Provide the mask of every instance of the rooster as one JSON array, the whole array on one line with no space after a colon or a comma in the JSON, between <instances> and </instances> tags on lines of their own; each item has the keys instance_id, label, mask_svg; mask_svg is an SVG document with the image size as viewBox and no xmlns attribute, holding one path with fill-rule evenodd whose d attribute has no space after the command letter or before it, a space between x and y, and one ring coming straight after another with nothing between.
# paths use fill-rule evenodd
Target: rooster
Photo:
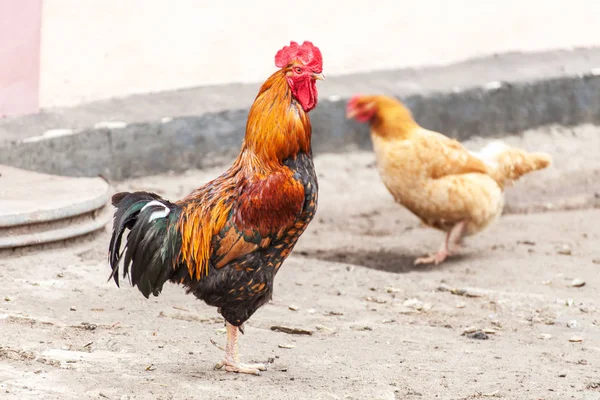
<instances>
[{"instance_id":1,"label":"rooster","mask_svg":"<svg viewBox=\"0 0 600 400\"><path fill-rule=\"evenodd\" d=\"M496 141L491 143L479 153L471 153L458 142L439 133L424 129L415 122L410 111L398 100L384 96L355 96L350 99L347 105L347 117L370 124L372 141L380 175L384 183L397 202L404 206L419 218L426 225L448 233L439 250L435 254L415 259L415 264L442 263L451 253L450 244L454 246L453 252L459 248L462 237L476 234L488 227L500 216L504 205L504 188L525 174L545 168L552 162L550 156L544 153L529 153L523 150L509 147L502 142Z\"/></svg>"},{"instance_id":2,"label":"rooster","mask_svg":"<svg viewBox=\"0 0 600 400\"><path fill-rule=\"evenodd\" d=\"M318 184L312 159L311 140L311 124L308 114L317 104L316 80L323 79L321 50L306 40L302 45L292 42L276 53L275 64L280 69L271 75L262 86L249 112L245 137L239 155L225 173L195 190L182 200L172 202L150 192L116 193L111 202L116 208L109 250L109 261L115 283L119 287L119 264L123 258L123 278L129 276L132 284L147 298L152 294L158 297L166 281L181 284L191 293L209 305L217 307L226 324L227 340L224 359L216 366L231 372L257 374L267 368L262 364L242 364L238 352L238 332L243 333L243 324L263 305L271 299L275 275L314 216L317 205ZM129 229L124 249L120 250L125 229Z\"/></svg>"}]
</instances>

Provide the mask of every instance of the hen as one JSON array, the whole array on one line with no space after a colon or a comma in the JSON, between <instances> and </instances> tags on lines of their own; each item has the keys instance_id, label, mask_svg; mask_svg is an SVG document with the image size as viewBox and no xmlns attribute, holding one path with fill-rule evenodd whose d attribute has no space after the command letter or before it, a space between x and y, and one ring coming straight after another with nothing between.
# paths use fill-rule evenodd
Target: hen
<instances>
[{"instance_id":1,"label":"hen","mask_svg":"<svg viewBox=\"0 0 600 400\"><path fill-rule=\"evenodd\" d=\"M424 129L415 122L410 111L396 99L384 96L357 96L351 98L347 105L347 117L369 123L371 127L371 137L380 175L384 183L397 202L404 206L419 218L425 225L447 232L445 239L436 254L416 259L415 264L443 262L451 252L458 248L462 238L480 232L491 225L501 214L504 204L504 188L527 173L547 167L551 162L550 156L543 153L529 153L523 150L509 147L502 142L494 141L479 153L471 153L458 142L439 133Z\"/></svg>"},{"instance_id":2,"label":"hen","mask_svg":"<svg viewBox=\"0 0 600 400\"><path fill-rule=\"evenodd\" d=\"M151 294L158 297L166 281L182 284L191 293L211 306L215 306L226 321L227 341L225 358L216 366L234 372L257 374L266 367L261 364L247 365L240 362L237 340L239 331L243 332L243 325L256 310L271 299L275 275L316 212L318 186L312 158L311 141L311 125L308 114L317 104L316 80L323 79L321 51L310 42L292 42L276 53L275 63L279 70L270 76L262 86L249 112L245 136L240 153L229 169L220 176L194 191L182 200L172 202L150 192L116 193L111 201L116 208L109 252L109 261L115 283L119 286L119 264L123 258L123 278L129 275L132 285L137 287L146 298ZM125 229L129 229L124 249L120 250Z\"/></svg>"}]
</instances>

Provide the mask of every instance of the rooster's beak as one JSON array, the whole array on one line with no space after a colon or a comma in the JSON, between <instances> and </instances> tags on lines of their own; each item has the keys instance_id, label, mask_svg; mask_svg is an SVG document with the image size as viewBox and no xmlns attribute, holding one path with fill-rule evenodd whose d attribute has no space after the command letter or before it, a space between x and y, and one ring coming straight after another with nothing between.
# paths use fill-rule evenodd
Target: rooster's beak
<instances>
[{"instance_id":1,"label":"rooster's beak","mask_svg":"<svg viewBox=\"0 0 600 400\"><path fill-rule=\"evenodd\" d=\"M346 114L346 118L349 119L353 119L359 113L354 109L352 110L348 110Z\"/></svg>"},{"instance_id":2,"label":"rooster's beak","mask_svg":"<svg viewBox=\"0 0 600 400\"><path fill-rule=\"evenodd\" d=\"M325 76L321 73L317 74L313 74L313 78L316 80L325 80Z\"/></svg>"}]
</instances>

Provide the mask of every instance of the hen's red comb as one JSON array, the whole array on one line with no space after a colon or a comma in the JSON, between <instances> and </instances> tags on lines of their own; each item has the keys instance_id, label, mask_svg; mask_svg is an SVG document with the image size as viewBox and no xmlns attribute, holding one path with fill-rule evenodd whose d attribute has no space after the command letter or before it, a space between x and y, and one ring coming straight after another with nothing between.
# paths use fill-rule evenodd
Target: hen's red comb
<instances>
[{"instance_id":1,"label":"hen's red comb","mask_svg":"<svg viewBox=\"0 0 600 400\"><path fill-rule=\"evenodd\" d=\"M306 41L301 45L293 41L291 41L289 46L286 46L279 50L275 56L275 64L278 68L282 68L288 65L292 60L299 60L308 68L312 71L318 73L322 73L322 56L320 50L310 42Z\"/></svg>"}]
</instances>

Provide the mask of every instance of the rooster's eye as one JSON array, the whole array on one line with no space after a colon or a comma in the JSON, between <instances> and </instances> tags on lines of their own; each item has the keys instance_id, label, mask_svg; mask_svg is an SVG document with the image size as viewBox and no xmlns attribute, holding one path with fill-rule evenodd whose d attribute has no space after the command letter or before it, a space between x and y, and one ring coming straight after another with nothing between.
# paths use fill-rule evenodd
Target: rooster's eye
<instances>
[{"instance_id":1,"label":"rooster's eye","mask_svg":"<svg viewBox=\"0 0 600 400\"><path fill-rule=\"evenodd\" d=\"M296 73L301 73L302 71L303 70L299 67L297 67L294 69Z\"/></svg>"}]
</instances>

